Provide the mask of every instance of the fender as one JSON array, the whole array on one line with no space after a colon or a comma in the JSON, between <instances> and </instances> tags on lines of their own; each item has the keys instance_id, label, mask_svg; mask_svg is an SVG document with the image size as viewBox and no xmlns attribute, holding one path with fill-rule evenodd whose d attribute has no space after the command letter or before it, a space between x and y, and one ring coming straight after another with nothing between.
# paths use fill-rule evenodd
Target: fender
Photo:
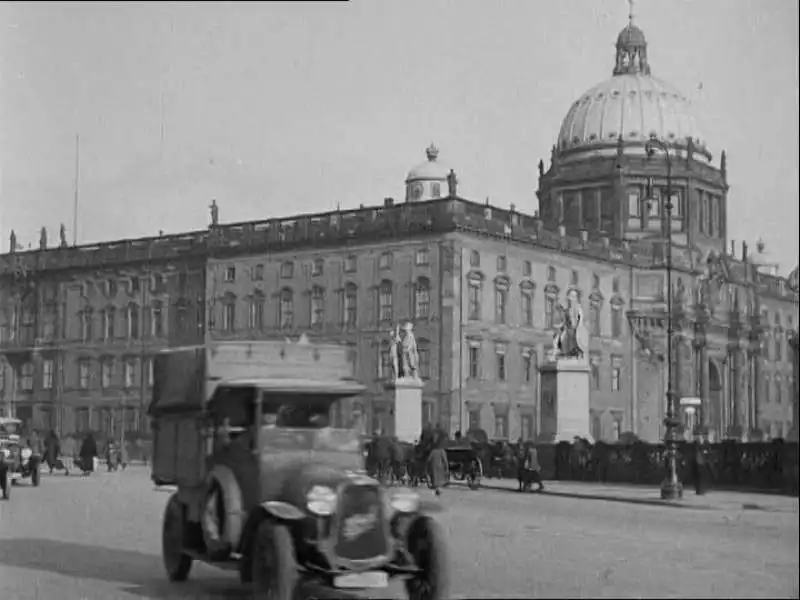
<instances>
[{"instance_id":1,"label":"fender","mask_svg":"<svg viewBox=\"0 0 800 600\"><path fill-rule=\"evenodd\" d=\"M261 504L261 506L268 514L277 519L283 521L295 521L302 520L306 515L301 510L294 506L285 502L279 501L268 501Z\"/></svg>"},{"instance_id":2,"label":"fender","mask_svg":"<svg viewBox=\"0 0 800 600\"><path fill-rule=\"evenodd\" d=\"M223 465L216 465L208 475L206 481L206 490L210 490L216 482L220 490L224 509L224 520L221 542L230 549L238 545L241 535L245 518L241 489L232 470L228 467ZM208 497L207 492L203 497L203 503Z\"/></svg>"},{"instance_id":3,"label":"fender","mask_svg":"<svg viewBox=\"0 0 800 600\"><path fill-rule=\"evenodd\" d=\"M294 522L302 520L306 517L305 513L296 507L288 503L280 501L267 501L262 503L251 512L244 529L239 548L241 554L247 555L253 540L260 524L264 519L274 519L280 522Z\"/></svg>"}]
</instances>

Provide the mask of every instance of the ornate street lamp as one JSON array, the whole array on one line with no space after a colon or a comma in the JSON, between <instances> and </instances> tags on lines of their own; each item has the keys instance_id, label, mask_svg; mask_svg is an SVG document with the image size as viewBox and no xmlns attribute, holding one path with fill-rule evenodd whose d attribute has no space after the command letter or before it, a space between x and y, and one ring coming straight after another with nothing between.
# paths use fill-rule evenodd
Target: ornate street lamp
<instances>
[{"instance_id":1,"label":"ornate street lamp","mask_svg":"<svg viewBox=\"0 0 800 600\"><path fill-rule=\"evenodd\" d=\"M661 499L677 500L683 497L683 487L679 479L677 464L677 433L682 421L678 416L677 397L674 387L673 376L673 303L672 280L672 212L673 208L671 183L672 171L671 157L668 144L655 137L651 137L645 146L648 159L653 157L656 151L660 150L664 155L667 163L666 184L666 198L663 205L666 221L666 227L667 245L666 249L667 293L667 338L666 342L667 374L667 412L664 423L666 429L664 439L666 448L665 457L666 476L661 486Z\"/></svg>"}]
</instances>

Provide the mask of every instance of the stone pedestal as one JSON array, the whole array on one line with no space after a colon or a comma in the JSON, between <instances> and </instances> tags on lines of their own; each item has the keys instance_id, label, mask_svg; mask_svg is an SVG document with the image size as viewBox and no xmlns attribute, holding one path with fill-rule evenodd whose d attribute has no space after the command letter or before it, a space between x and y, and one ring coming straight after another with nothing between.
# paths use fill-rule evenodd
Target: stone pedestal
<instances>
[{"instance_id":1,"label":"stone pedestal","mask_svg":"<svg viewBox=\"0 0 800 600\"><path fill-rule=\"evenodd\" d=\"M394 410L395 436L400 441L412 443L419 439L422 429L422 396L423 380L416 378L400 378L386 385L386 388L394 394Z\"/></svg>"},{"instance_id":2,"label":"stone pedestal","mask_svg":"<svg viewBox=\"0 0 800 600\"><path fill-rule=\"evenodd\" d=\"M592 439L590 423L590 369L587 359L558 359L541 367L541 440L550 442L571 441L577 436Z\"/></svg>"}]
</instances>

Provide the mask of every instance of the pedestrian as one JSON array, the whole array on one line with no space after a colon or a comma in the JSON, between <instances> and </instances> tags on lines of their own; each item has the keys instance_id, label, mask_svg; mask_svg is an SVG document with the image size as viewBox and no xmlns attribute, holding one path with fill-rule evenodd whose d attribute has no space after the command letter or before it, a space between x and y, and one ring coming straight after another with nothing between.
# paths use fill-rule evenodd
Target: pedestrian
<instances>
[{"instance_id":1,"label":"pedestrian","mask_svg":"<svg viewBox=\"0 0 800 600\"><path fill-rule=\"evenodd\" d=\"M90 431L84 439L81 445L79 453L80 462L80 466L83 476L89 476L94 470L94 461L98 454L98 450L97 443L92 433Z\"/></svg>"},{"instance_id":2,"label":"pedestrian","mask_svg":"<svg viewBox=\"0 0 800 600\"><path fill-rule=\"evenodd\" d=\"M530 491L531 485L537 483L537 492L541 492L544 488L541 476L541 467L538 460L538 452L532 441L526 441L523 445L522 459L518 475L519 491L524 492Z\"/></svg>"},{"instance_id":3,"label":"pedestrian","mask_svg":"<svg viewBox=\"0 0 800 600\"><path fill-rule=\"evenodd\" d=\"M438 435L436 439L435 446L428 458L428 471L431 477L430 484L436 496L440 496L442 487L446 484L449 479L449 464L445 448L446 436Z\"/></svg>"},{"instance_id":4,"label":"pedestrian","mask_svg":"<svg viewBox=\"0 0 800 600\"><path fill-rule=\"evenodd\" d=\"M76 449L76 444L74 439L72 436L68 435L60 445L62 460L65 466L65 469L69 470L74 467L74 460Z\"/></svg>"},{"instance_id":5,"label":"pedestrian","mask_svg":"<svg viewBox=\"0 0 800 600\"><path fill-rule=\"evenodd\" d=\"M702 443L698 440L696 440L693 445L692 476L696 495L704 495L706 492L706 461L705 452Z\"/></svg>"},{"instance_id":6,"label":"pedestrian","mask_svg":"<svg viewBox=\"0 0 800 600\"><path fill-rule=\"evenodd\" d=\"M45 461L49 468L49 475L53 474L54 469L64 469L65 475L69 475L69 470L62 460L60 458L61 451L59 438L58 437L54 430L51 430L44 443L45 449Z\"/></svg>"}]
</instances>

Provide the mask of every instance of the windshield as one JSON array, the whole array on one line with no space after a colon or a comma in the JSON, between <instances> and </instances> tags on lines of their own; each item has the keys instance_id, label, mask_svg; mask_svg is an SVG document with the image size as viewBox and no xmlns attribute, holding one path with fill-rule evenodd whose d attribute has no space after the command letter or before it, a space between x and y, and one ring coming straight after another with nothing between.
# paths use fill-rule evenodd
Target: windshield
<instances>
[{"instance_id":1,"label":"windshield","mask_svg":"<svg viewBox=\"0 0 800 600\"><path fill-rule=\"evenodd\" d=\"M20 424L14 421L8 421L4 422L0 422L0 436L5 435L18 435L20 431Z\"/></svg>"},{"instance_id":2,"label":"windshield","mask_svg":"<svg viewBox=\"0 0 800 600\"><path fill-rule=\"evenodd\" d=\"M301 429L321 429L330 427L331 423L330 416L340 398L336 396L321 394L305 394L275 395L264 392L262 396L262 425L269 427Z\"/></svg>"}]
</instances>

